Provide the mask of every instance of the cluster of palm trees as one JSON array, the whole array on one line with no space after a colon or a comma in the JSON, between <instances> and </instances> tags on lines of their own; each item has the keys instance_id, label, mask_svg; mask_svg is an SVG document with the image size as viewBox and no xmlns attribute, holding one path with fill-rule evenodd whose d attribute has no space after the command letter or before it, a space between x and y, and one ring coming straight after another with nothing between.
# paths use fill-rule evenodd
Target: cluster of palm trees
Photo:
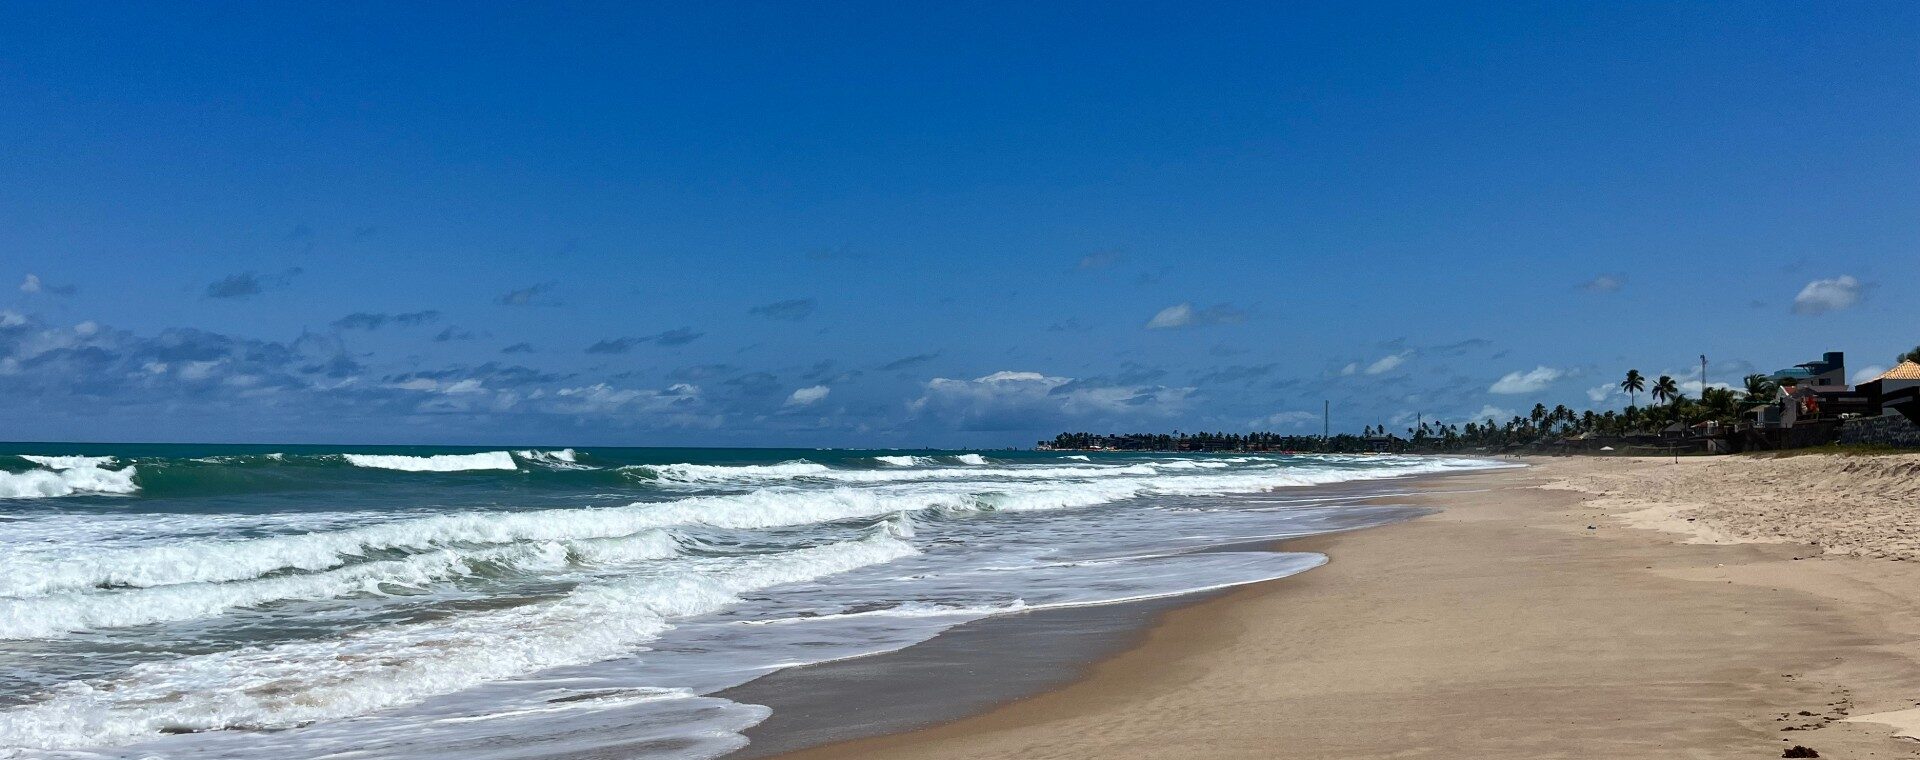
<instances>
[{"instance_id":1,"label":"cluster of palm trees","mask_svg":"<svg viewBox=\"0 0 1920 760\"><path fill-rule=\"evenodd\" d=\"M1652 384L1650 396L1658 403L1670 404L1685 398L1678 387L1678 383L1672 376L1663 374ZM1646 379L1637 369L1629 369L1619 388L1630 395L1630 408L1637 407L1637 394L1648 390ZM1755 389L1772 385L1765 375L1747 375L1746 382L1749 394L1753 394ZM1703 397L1707 390L1714 390L1709 388L1703 388Z\"/></svg>"},{"instance_id":2,"label":"cluster of palm trees","mask_svg":"<svg viewBox=\"0 0 1920 760\"><path fill-rule=\"evenodd\" d=\"M1780 388L1765 374L1751 374L1743 378L1743 388L1703 387L1697 400L1683 394L1675 377L1663 374L1651 381L1636 369L1630 369L1617 386L1631 398L1629 406L1617 413L1611 411L1592 417L1600 424L1594 425L1583 424L1590 418L1582 414L1571 432L1617 433L1647 432L1646 427L1662 427L1675 423L1691 425L1712 421L1730 425L1738 421L1744 409L1754 404L1769 402L1776 398ZM1639 407L1638 394L1646 391L1657 406Z\"/></svg>"},{"instance_id":3,"label":"cluster of palm trees","mask_svg":"<svg viewBox=\"0 0 1920 760\"><path fill-rule=\"evenodd\" d=\"M1497 447L1586 435L1619 436L1656 433L1674 422L1689 426L1709 421L1730 425L1738 421L1744 408L1775 399L1779 389L1765 374L1746 375L1743 389L1705 387L1697 400L1682 392L1679 381L1667 374L1650 379L1636 369L1628 371L1618 387L1631 398L1625 410L1577 411L1560 404L1552 408L1537 403L1527 416L1516 415L1504 422L1493 420L1460 424L1430 423L1407 429L1411 444L1416 448ZM1643 407L1637 402L1640 393L1647 393L1655 405Z\"/></svg>"}]
</instances>

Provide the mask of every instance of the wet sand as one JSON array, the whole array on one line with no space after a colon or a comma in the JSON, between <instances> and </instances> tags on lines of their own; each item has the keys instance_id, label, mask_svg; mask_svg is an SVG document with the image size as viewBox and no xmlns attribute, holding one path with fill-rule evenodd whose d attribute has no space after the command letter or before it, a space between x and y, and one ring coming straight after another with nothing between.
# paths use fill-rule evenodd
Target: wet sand
<instances>
[{"instance_id":1,"label":"wet sand","mask_svg":"<svg viewBox=\"0 0 1920 760\"><path fill-rule=\"evenodd\" d=\"M987 618L959 626L917 646L879 655L780 671L716 695L727 699L772 707L772 716L745 732L751 743L727 760L750 760L851 739L878 736L954 720L1073 682L1093 663L1139 644L1147 627L1163 613L1195 600L1183 597Z\"/></svg>"},{"instance_id":2,"label":"wet sand","mask_svg":"<svg viewBox=\"0 0 1920 760\"><path fill-rule=\"evenodd\" d=\"M1444 478L1446 492L1393 500L1441 508L1438 514L1379 528L1290 541L1283 548L1327 552L1326 567L1162 612L1138 641L1062 686L923 729L821 745L785 755L797 758L866 758L1457 757L1779 757L1786 748L1805 744L1826 757L1920 757L1920 743L1893 736L1904 711L1920 703L1920 564L1835 555L1798 543L1685 544L1674 534L1632 527L1631 509L1570 490L1538 487L1579 475L1592 460L1553 460L1531 469ZM934 699L969 689L966 681L934 668L891 683ZM1884 723L1847 720L1885 712Z\"/></svg>"},{"instance_id":3,"label":"wet sand","mask_svg":"<svg viewBox=\"0 0 1920 760\"><path fill-rule=\"evenodd\" d=\"M986 618L960 625L918 645L887 653L782 670L714 695L725 699L773 708L771 717L744 732L751 744L727 757L731 760L751 760L831 743L881 735L944 723L1062 686L1085 676L1093 664L1141 643L1147 630L1166 612L1229 593L1214 591L1122 603L1042 610ZM1427 509L1367 504L1368 496L1399 492L1419 481L1399 481L1394 485L1360 482L1317 487L1313 495L1343 500L1347 514L1325 521L1337 531L1362 530L1427 514ZM1270 540L1214 546L1201 552L1286 550Z\"/></svg>"}]
</instances>

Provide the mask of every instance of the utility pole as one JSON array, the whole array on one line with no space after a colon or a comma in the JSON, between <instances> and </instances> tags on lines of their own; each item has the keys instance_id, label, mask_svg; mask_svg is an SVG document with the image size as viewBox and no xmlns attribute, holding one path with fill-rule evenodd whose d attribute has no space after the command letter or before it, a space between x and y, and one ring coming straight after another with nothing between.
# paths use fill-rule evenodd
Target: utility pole
<instances>
[{"instance_id":1,"label":"utility pole","mask_svg":"<svg viewBox=\"0 0 1920 760\"><path fill-rule=\"evenodd\" d=\"M1708 361L1706 356L1703 354L1699 356L1701 363L1701 374L1702 390L1701 397L1703 401L1707 387L1707 367Z\"/></svg>"}]
</instances>

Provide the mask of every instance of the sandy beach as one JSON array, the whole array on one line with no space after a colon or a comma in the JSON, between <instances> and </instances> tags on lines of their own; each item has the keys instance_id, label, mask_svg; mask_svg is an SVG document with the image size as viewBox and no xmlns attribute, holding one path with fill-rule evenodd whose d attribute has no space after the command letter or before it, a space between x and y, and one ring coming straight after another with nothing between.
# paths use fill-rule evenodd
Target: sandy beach
<instances>
[{"instance_id":1,"label":"sandy beach","mask_svg":"<svg viewBox=\"0 0 1920 760\"><path fill-rule=\"evenodd\" d=\"M1439 509L1426 517L1378 528L1286 542L1285 549L1326 552L1328 566L1163 613L1137 645L1096 664L1069 685L927 729L829 744L787 756L799 758L1492 757L1777 757L1799 745L1829 757L1919 757L1920 700L1920 565L1911 561L1920 529L1910 517L1920 456L1858 458L1804 456L1779 459L1535 459L1527 469L1439 478L1411 502Z\"/></svg>"}]
</instances>

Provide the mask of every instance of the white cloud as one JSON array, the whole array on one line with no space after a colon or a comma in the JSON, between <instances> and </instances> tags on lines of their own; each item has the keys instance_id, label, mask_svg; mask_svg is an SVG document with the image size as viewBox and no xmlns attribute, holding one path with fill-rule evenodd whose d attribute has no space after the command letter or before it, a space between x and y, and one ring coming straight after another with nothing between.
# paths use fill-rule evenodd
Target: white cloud
<instances>
[{"instance_id":1,"label":"white cloud","mask_svg":"<svg viewBox=\"0 0 1920 760\"><path fill-rule=\"evenodd\" d=\"M709 426L715 422L712 418L692 414L688 411L689 405L699 402L700 390L697 386L676 383L665 390L615 388L605 383L597 383L592 385L557 389L549 406L552 411L568 414L605 414L618 412L659 413L678 413L665 421L683 426ZM536 390L529 398L539 398L542 394Z\"/></svg>"},{"instance_id":2,"label":"white cloud","mask_svg":"<svg viewBox=\"0 0 1920 760\"><path fill-rule=\"evenodd\" d=\"M27 320L24 316L16 312L9 310L0 310L0 328L11 328L20 326L25 324Z\"/></svg>"},{"instance_id":3,"label":"white cloud","mask_svg":"<svg viewBox=\"0 0 1920 760\"><path fill-rule=\"evenodd\" d=\"M1471 421L1480 422L1491 421L1501 423L1509 420L1517 414L1514 410L1498 407L1488 404L1470 417Z\"/></svg>"},{"instance_id":4,"label":"white cloud","mask_svg":"<svg viewBox=\"0 0 1920 760\"><path fill-rule=\"evenodd\" d=\"M1849 308L1859 303L1864 285L1851 275L1843 275L1836 278L1815 280L1807 284L1796 296L1793 303L1793 312L1800 314L1815 315Z\"/></svg>"},{"instance_id":5,"label":"white cloud","mask_svg":"<svg viewBox=\"0 0 1920 760\"><path fill-rule=\"evenodd\" d=\"M1018 383L1035 382L1054 384L1064 383L1071 379L1065 378L1056 378L1033 372L1011 371L999 371L982 377L975 380L979 383L1005 383L1014 382Z\"/></svg>"},{"instance_id":6,"label":"white cloud","mask_svg":"<svg viewBox=\"0 0 1920 760\"><path fill-rule=\"evenodd\" d=\"M802 407L811 405L820 401L828 396L831 389L823 384L797 389L790 394L784 405L788 407Z\"/></svg>"},{"instance_id":7,"label":"white cloud","mask_svg":"<svg viewBox=\"0 0 1920 760\"><path fill-rule=\"evenodd\" d=\"M191 361L183 363L177 371L177 375L184 379L198 381L208 379L226 362L225 358L208 361Z\"/></svg>"},{"instance_id":8,"label":"white cloud","mask_svg":"<svg viewBox=\"0 0 1920 760\"><path fill-rule=\"evenodd\" d=\"M1609 398L1621 393L1619 387L1613 383L1604 383L1587 390L1586 393L1590 400L1595 403L1600 403L1604 402Z\"/></svg>"},{"instance_id":9,"label":"white cloud","mask_svg":"<svg viewBox=\"0 0 1920 760\"><path fill-rule=\"evenodd\" d=\"M1230 304L1224 303L1196 310L1189 301L1165 308L1160 311L1146 323L1145 329L1177 329L1210 325L1238 323L1244 321L1246 315L1244 311Z\"/></svg>"},{"instance_id":10,"label":"white cloud","mask_svg":"<svg viewBox=\"0 0 1920 760\"><path fill-rule=\"evenodd\" d=\"M1887 371L1887 367L1876 365L1870 365L1857 371L1852 375L1851 382L1856 385L1872 381L1880 375Z\"/></svg>"},{"instance_id":11,"label":"white cloud","mask_svg":"<svg viewBox=\"0 0 1920 760\"><path fill-rule=\"evenodd\" d=\"M479 380L474 378L467 378L451 384L439 391L445 394L460 394L486 392Z\"/></svg>"},{"instance_id":12,"label":"white cloud","mask_svg":"<svg viewBox=\"0 0 1920 760\"><path fill-rule=\"evenodd\" d=\"M1282 411L1269 416L1251 421L1251 427L1274 427L1279 428L1298 427L1323 420L1321 414L1303 411Z\"/></svg>"},{"instance_id":13,"label":"white cloud","mask_svg":"<svg viewBox=\"0 0 1920 760\"><path fill-rule=\"evenodd\" d=\"M31 293L38 293L43 289L43 285L39 277L36 274L28 273L19 287L20 292Z\"/></svg>"},{"instance_id":14,"label":"white cloud","mask_svg":"<svg viewBox=\"0 0 1920 760\"><path fill-rule=\"evenodd\" d=\"M1565 373L1561 370L1542 365L1524 373L1517 371L1509 373L1491 385L1488 389L1490 393L1509 395L1531 393L1543 390L1563 377Z\"/></svg>"},{"instance_id":15,"label":"white cloud","mask_svg":"<svg viewBox=\"0 0 1920 760\"><path fill-rule=\"evenodd\" d=\"M479 393L487 392L479 379L467 378L451 382L447 382L425 377L414 377L403 381L389 384L389 387L405 390L452 395ZM566 395L564 389L561 394Z\"/></svg>"},{"instance_id":16,"label":"white cloud","mask_svg":"<svg viewBox=\"0 0 1920 760\"><path fill-rule=\"evenodd\" d=\"M1697 399L1701 397L1702 383L1697 379L1692 380L1683 380L1678 382L1677 386L1683 395L1689 396ZM1731 390L1742 390L1724 382L1709 382L1706 387Z\"/></svg>"},{"instance_id":17,"label":"white cloud","mask_svg":"<svg viewBox=\"0 0 1920 760\"><path fill-rule=\"evenodd\" d=\"M1624 285L1626 281L1626 275L1614 275L1602 274L1582 284L1581 288L1590 292L1610 293L1619 291Z\"/></svg>"},{"instance_id":18,"label":"white cloud","mask_svg":"<svg viewBox=\"0 0 1920 760\"><path fill-rule=\"evenodd\" d=\"M1146 329L1175 329L1191 326L1195 323L1194 312L1190 303L1182 303L1164 309L1157 313L1146 325Z\"/></svg>"},{"instance_id":19,"label":"white cloud","mask_svg":"<svg viewBox=\"0 0 1920 760\"><path fill-rule=\"evenodd\" d=\"M1385 356L1369 365L1364 372L1369 375L1379 375L1393 370L1405 363L1411 352L1402 352L1402 353Z\"/></svg>"},{"instance_id":20,"label":"white cloud","mask_svg":"<svg viewBox=\"0 0 1920 760\"><path fill-rule=\"evenodd\" d=\"M922 395L908 406L915 416L946 419L964 430L1020 430L1056 424L1068 419L1101 416L1112 418L1163 417L1184 407L1194 389L1131 385L1109 385L1026 371L1000 371L971 380L935 378L927 383Z\"/></svg>"},{"instance_id":21,"label":"white cloud","mask_svg":"<svg viewBox=\"0 0 1920 760\"><path fill-rule=\"evenodd\" d=\"M1351 376L1357 374L1360 368L1358 362L1346 364L1339 373L1344 376Z\"/></svg>"}]
</instances>

